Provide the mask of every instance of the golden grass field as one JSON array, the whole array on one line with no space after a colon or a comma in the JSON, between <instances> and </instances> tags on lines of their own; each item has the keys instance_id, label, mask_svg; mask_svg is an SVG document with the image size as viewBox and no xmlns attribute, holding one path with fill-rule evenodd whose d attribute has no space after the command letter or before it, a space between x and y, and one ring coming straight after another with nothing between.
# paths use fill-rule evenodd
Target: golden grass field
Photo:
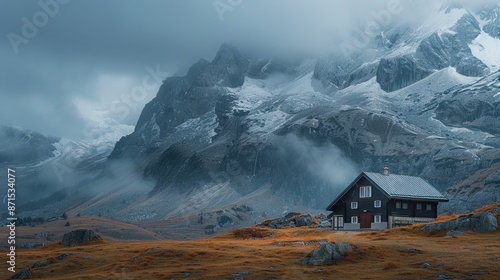
<instances>
[{"instance_id":1,"label":"golden grass field","mask_svg":"<svg viewBox=\"0 0 500 280\"><path fill-rule=\"evenodd\" d=\"M33 279L293 279L436 279L440 275L447 275L459 279L500 279L500 229L492 233L470 233L456 237L446 237L444 232L422 232L419 224L380 232L350 233L338 233L327 230L310 228L289 228L278 230L250 228L230 232L210 238L193 241L156 241L142 242L104 241L77 247L67 248L55 243L43 248L31 250L18 250L16 270L30 268L36 261L49 260L49 265L31 270ZM347 242L356 247L356 251L351 253L337 265L319 266L300 265L298 261L318 246L318 241L339 242ZM0 271L0 279L9 279L13 274L5 269ZM456 215L440 217L440 221L456 218ZM419 249L422 253L406 252L407 248ZM485 211L500 206L496 204L477 211ZM65 253L72 254L60 260L55 257ZM430 267L422 267L423 262L429 263ZM496 213L499 220L500 213Z\"/></svg>"}]
</instances>

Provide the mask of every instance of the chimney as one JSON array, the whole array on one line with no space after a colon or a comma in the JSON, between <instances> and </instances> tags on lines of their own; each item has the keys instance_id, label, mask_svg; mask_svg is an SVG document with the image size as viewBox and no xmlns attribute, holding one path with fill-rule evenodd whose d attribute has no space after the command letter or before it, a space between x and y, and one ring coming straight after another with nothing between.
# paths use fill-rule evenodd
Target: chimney
<instances>
[{"instance_id":1,"label":"chimney","mask_svg":"<svg viewBox=\"0 0 500 280\"><path fill-rule=\"evenodd\" d=\"M389 168L388 167L384 167L383 174L385 175L389 175Z\"/></svg>"}]
</instances>

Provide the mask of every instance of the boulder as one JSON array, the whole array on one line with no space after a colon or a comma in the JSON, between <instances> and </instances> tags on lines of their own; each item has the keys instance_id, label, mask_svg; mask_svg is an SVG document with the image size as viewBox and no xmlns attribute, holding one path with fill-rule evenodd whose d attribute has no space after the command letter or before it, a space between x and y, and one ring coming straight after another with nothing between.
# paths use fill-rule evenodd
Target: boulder
<instances>
[{"instance_id":1,"label":"boulder","mask_svg":"<svg viewBox=\"0 0 500 280\"><path fill-rule=\"evenodd\" d=\"M267 227L276 229L280 229L287 226L296 227L308 227L312 225L313 219L311 215L309 214L305 215L300 213L290 212L283 217L281 218L271 220L267 225ZM264 227L266 226L262 224L260 226Z\"/></svg>"},{"instance_id":2,"label":"boulder","mask_svg":"<svg viewBox=\"0 0 500 280\"><path fill-rule=\"evenodd\" d=\"M22 269L22 270L12 276L11 279L23 279L30 278L32 275L31 271L28 269Z\"/></svg>"},{"instance_id":3,"label":"boulder","mask_svg":"<svg viewBox=\"0 0 500 280\"><path fill-rule=\"evenodd\" d=\"M311 225L313 220L312 219L311 215L308 214L308 215L297 217L295 220L295 226L300 227L309 226Z\"/></svg>"},{"instance_id":4,"label":"boulder","mask_svg":"<svg viewBox=\"0 0 500 280\"><path fill-rule=\"evenodd\" d=\"M61 240L61 245L69 247L78 246L94 241L98 241L102 240L102 238L92 230L80 229L78 230L72 231L68 233L64 234L62 241Z\"/></svg>"},{"instance_id":5,"label":"boulder","mask_svg":"<svg viewBox=\"0 0 500 280\"><path fill-rule=\"evenodd\" d=\"M338 242L336 243L329 243L320 245L320 247L314 250L308 255L298 262L301 264L312 265L324 265L335 264L345 258L347 251L353 251L354 247L344 242Z\"/></svg>"},{"instance_id":6,"label":"boulder","mask_svg":"<svg viewBox=\"0 0 500 280\"><path fill-rule=\"evenodd\" d=\"M57 260L61 260L65 258L70 256L72 254L66 253L64 253L56 257Z\"/></svg>"},{"instance_id":7,"label":"boulder","mask_svg":"<svg viewBox=\"0 0 500 280\"><path fill-rule=\"evenodd\" d=\"M472 217L473 221L473 231L478 232L492 232L497 230L498 228L498 222L496 218L493 214L489 212L484 212L486 213L477 214Z\"/></svg>"},{"instance_id":8,"label":"boulder","mask_svg":"<svg viewBox=\"0 0 500 280\"><path fill-rule=\"evenodd\" d=\"M471 216L460 217L454 220L440 223L425 225L421 230L428 231L455 230L458 231L465 231L469 230L475 232L483 233L496 231L498 228L498 222L496 218L492 213L488 212L483 213L475 214Z\"/></svg>"},{"instance_id":9,"label":"boulder","mask_svg":"<svg viewBox=\"0 0 500 280\"><path fill-rule=\"evenodd\" d=\"M426 262L423 263L419 265L422 267L427 268L431 267L430 263Z\"/></svg>"},{"instance_id":10,"label":"boulder","mask_svg":"<svg viewBox=\"0 0 500 280\"><path fill-rule=\"evenodd\" d=\"M36 262L32 265L32 267L33 269L46 266L50 263L49 262L48 260L44 260Z\"/></svg>"}]
</instances>

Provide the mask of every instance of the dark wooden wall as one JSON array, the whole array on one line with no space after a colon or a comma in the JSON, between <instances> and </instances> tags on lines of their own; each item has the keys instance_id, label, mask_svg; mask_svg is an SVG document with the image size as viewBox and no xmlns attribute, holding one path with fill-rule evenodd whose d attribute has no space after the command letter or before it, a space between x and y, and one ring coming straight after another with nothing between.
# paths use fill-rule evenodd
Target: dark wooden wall
<instances>
[{"instance_id":1,"label":"dark wooden wall","mask_svg":"<svg viewBox=\"0 0 500 280\"><path fill-rule=\"evenodd\" d=\"M363 213L371 213L374 215L381 215L382 219L381 222L387 222L387 210L388 198L379 190L370 184L363 176L350 191L344 195L346 213L345 222L350 224L352 216L358 216ZM372 197L360 198L359 193L359 186L372 186ZM374 208L374 200L381 200L381 208ZM358 209L351 209L351 202L358 202Z\"/></svg>"},{"instance_id":2,"label":"dark wooden wall","mask_svg":"<svg viewBox=\"0 0 500 280\"><path fill-rule=\"evenodd\" d=\"M366 178L362 177L356 183L337 203L332 209L335 215L344 215L345 219L344 223L350 223L352 216L359 216L363 213L371 213L374 215L381 215L382 219L381 222L388 222L388 216L401 216L414 217L437 218L437 202L416 201L408 200L398 200L390 199L377 188L372 185ZM359 186L372 186L372 197L360 198L359 193ZM396 202L401 202L401 207L404 202L408 203L408 209L396 208ZM374 200L381 200L381 208L374 208ZM351 202L358 202L358 209L351 209ZM416 207L417 202L422 204L422 209L417 211ZM430 203L432 208L430 211L426 210L426 205Z\"/></svg>"}]
</instances>

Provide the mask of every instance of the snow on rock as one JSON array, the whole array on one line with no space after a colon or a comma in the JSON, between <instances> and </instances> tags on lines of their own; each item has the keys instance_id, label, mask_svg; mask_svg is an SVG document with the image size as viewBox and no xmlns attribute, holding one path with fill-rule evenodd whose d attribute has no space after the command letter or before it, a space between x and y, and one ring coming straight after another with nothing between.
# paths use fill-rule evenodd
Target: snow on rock
<instances>
[{"instance_id":1,"label":"snow on rock","mask_svg":"<svg viewBox=\"0 0 500 280\"><path fill-rule=\"evenodd\" d=\"M500 53L499 55L500 47L500 39L494 38L489 35L483 31L469 46L471 50L473 55L479 59L485 64L489 67L489 69L493 72L500 70Z\"/></svg>"}]
</instances>

